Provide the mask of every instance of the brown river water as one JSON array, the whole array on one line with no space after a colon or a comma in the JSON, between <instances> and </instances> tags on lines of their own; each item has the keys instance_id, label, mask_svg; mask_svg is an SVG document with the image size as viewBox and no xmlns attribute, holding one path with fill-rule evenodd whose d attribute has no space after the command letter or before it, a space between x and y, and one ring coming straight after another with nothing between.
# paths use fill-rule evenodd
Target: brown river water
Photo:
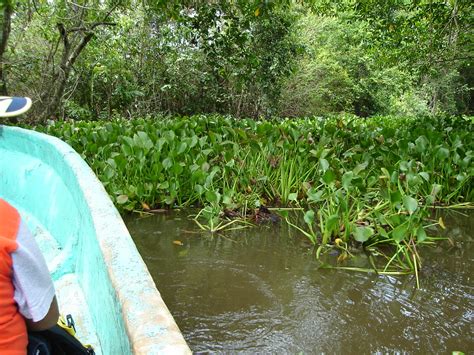
<instances>
[{"instance_id":1,"label":"brown river water","mask_svg":"<svg viewBox=\"0 0 474 355\"><path fill-rule=\"evenodd\" d=\"M160 291L191 349L196 353L303 353L350 354L379 353L450 354L454 351L461 351L467 354L474 352L474 285L472 277L474 262L474 212L464 211L464 216L457 211L444 212L443 217L447 227L446 231L432 230L432 232L450 237L453 243L441 242L437 247L426 247L421 250L423 264L420 289L416 289L414 276L389 276L320 268L312 247L303 236L283 223L261 226L221 235L202 234L195 223L188 218L191 211L180 211L140 218L132 215L126 218L126 224ZM325 260L329 262L337 256L327 255ZM361 256L359 263L363 266L366 261Z\"/></svg>"}]
</instances>

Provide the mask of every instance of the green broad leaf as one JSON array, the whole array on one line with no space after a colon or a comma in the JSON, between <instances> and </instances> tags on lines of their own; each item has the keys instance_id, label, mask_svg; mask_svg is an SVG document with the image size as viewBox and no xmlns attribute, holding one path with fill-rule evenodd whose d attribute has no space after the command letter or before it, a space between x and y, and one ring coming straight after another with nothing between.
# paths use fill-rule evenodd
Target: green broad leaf
<instances>
[{"instance_id":1,"label":"green broad leaf","mask_svg":"<svg viewBox=\"0 0 474 355\"><path fill-rule=\"evenodd\" d=\"M324 192L324 190L317 190L314 188L312 188L307 191L307 201L310 202L316 202L320 201L322 196Z\"/></svg>"},{"instance_id":2,"label":"green broad leaf","mask_svg":"<svg viewBox=\"0 0 474 355\"><path fill-rule=\"evenodd\" d=\"M204 162L201 166L202 171L207 172L210 168L210 164L208 162Z\"/></svg>"},{"instance_id":3,"label":"green broad leaf","mask_svg":"<svg viewBox=\"0 0 474 355\"><path fill-rule=\"evenodd\" d=\"M360 172L366 169L368 165L368 162L366 161L363 163L361 163L356 166L353 171L353 173L357 175Z\"/></svg>"},{"instance_id":4,"label":"green broad leaf","mask_svg":"<svg viewBox=\"0 0 474 355\"><path fill-rule=\"evenodd\" d=\"M156 150L161 151L163 146L166 142L166 139L162 137L158 139L156 143L155 148Z\"/></svg>"},{"instance_id":5,"label":"green broad leaf","mask_svg":"<svg viewBox=\"0 0 474 355\"><path fill-rule=\"evenodd\" d=\"M118 204L125 204L129 199L127 195L119 195L116 200Z\"/></svg>"},{"instance_id":6,"label":"green broad leaf","mask_svg":"<svg viewBox=\"0 0 474 355\"><path fill-rule=\"evenodd\" d=\"M167 196L165 199L165 203L168 205L172 205L174 202L174 198L170 196Z\"/></svg>"},{"instance_id":7,"label":"green broad leaf","mask_svg":"<svg viewBox=\"0 0 474 355\"><path fill-rule=\"evenodd\" d=\"M411 173L409 173L406 175L406 179L409 187L413 188L422 183L422 179L419 175L415 175Z\"/></svg>"},{"instance_id":8,"label":"green broad leaf","mask_svg":"<svg viewBox=\"0 0 474 355\"><path fill-rule=\"evenodd\" d=\"M140 131L139 130L134 138L139 146L147 151L148 151L153 148L154 144L153 143L146 132Z\"/></svg>"},{"instance_id":9,"label":"green broad leaf","mask_svg":"<svg viewBox=\"0 0 474 355\"><path fill-rule=\"evenodd\" d=\"M250 141L250 146L254 152L260 152L262 149L261 143L254 140Z\"/></svg>"},{"instance_id":10,"label":"green broad leaf","mask_svg":"<svg viewBox=\"0 0 474 355\"><path fill-rule=\"evenodd\" d=\"M191 142L189 143L189 147L192 148L198 143L198 137L195 135L194 134L191 138Z\"/></svg>"},{"instance_id":11,"label":"green broad leaf","mask_svg":"<svg viewBox=\"0 0 474 355\"><path fill-rule=\"evenodd\" d=\"M374 235L375 232L374 232L373 228L365 226L357 226L354 230L354 236L355 240L362 243L367 241L370 237Z\"/></svg>"},{"instance_id":12,"label":"green broad leaf","mask_svg":"<svg viewBox=\"0 0 474 355\"><path fill-rule=\"evenodd\" d=\"M330 149L326 148L324 149L323 149L320 156L321 158L325 158L330 152Z\"/></svg>"},{"instance_id":13,"label":"green broad leaf","mask_svg":"<svg viewBox=\"0 0 474 355\"><path fill-rule=\"evenodd\" d=\"M390 180L392 184L396 184L399 180L400 175L399 172L394 170L390 176Z\"/></svg>"},{"instance_id":14,"label":"green broad leaf","mask_svg":"<svg viewBox=\"0 0 474 355\"><path fill-rule=\"evenodd\" d=\"M391 192L390 195L390 201L392 205L395 205L401 202L402 200L402 196L400 192L400 191L396 190L398 191Z\"/></svg>"},{"instance_id":15,"label":"green broad leaf","mask_svg":"<svg viewBox=\"0 0 474 355\"><path fill-rule=\"evenodd\" d=\"M134 147L135 143L134 143L133 139L127 136L124 136L122 137L123 139L129 147Z\"/></svg>"},{"instance_id":16,"label":"green broad leaf","mask_svg":"<svg viewBox=\"0 0 474 355\"><path fill-rule=\"evenodd\" d=\"M227 206L232 204L233 202L232 196L228 194L225 194L223 197L222 201L224 205L228 205Z\"/></svg>"},{"instance_id":17,"label":"green broad leaf","mask_svg":"<svg viewBox=\"0 0 474 355\"><path fill-rule=\"evenodd\" d=\"M349 189L351 186L352 179L354 178L354 173L351 171L349 171L344 174L342 178L342 186L343 186L345 190L349 190Z\"/></svg>"},{"instance_id":18,"label":"green broad leaf","mask_svg":"<svg viewBox=\"0 0 474 355\"><path fill-rule=\"evenodd\" d=\"M205 186L208 187L212 185L213 180L216 175L220 170L217 166L214 166L211 170L209 174L207 176L205 180Z\"/></svg>"},{"instance_id":19,"label":"green broad leaf","mask_svg":"<svg viewBox=\"0 0 474 355\"><path fill-rule=\"evenodd\" d=\"M194 170L191 176L191 182L195 183L195 182L199 183L203 183L205 181L207 174L200 169Z\"/></svg>"},{"instance_id":20,"label":"green broad leaf","mask_svg":"<svg viewBox=\"0 0 474 355\"><path fill-rule=\"evenodd\" d=\"M247 139L247 134L244 130L240 128L236 128L235 130L240 137L245 140Z\"/></svg>"},{"instance_id":21,"label":"green broad leaf","mask_svg":"<svg viewBox=\"0 0 474 355\"><path fill-rule=\"evenodd\" d=\"M165 158L162 163L163 167L167 170L173 166L173 163L171 159L169 158Z\"/></svg>"},{"instance_id":22,"label":"green broad leaf","mask_svg":"<svg viewBox=\"0 0 474 355\"><path fill-rule=\"evenodd\" d=\"M175 131L169 130L165 132L164 131L163 136L168 143L169 143L173 142L176 136L174 132Z\"/></svg>"},{"instance_id":23,"label":"green broad leaf","mask_svg":"<svg viewBox=\"0 0 474 355\"><path fill-rule=\"evenodd\" d=\"M163 181L165 182L162 182L158 184L157 183L157 188L163 190L169 189L169 182L167 181Z\"/></svg>"},{"instance_id":24,"label":"green broad leaf","mask_svg":"<svg viewBox=\"0 0 474 355\"><path fill-rule=\"evenodd\" d=\"M428 194L425 198L425 201L426 205L433 205L436 201L436 200L433 196L429 195Z\"/></svg>"},{"instance_id":25,"label":"green broad leaf","mask_svg":"<svg viewBox=\"0 0 474 355\"><path fill-rule=\"evenodd\" d=\"M417 229L416 233L417 239L418 242L422 242L426 240L427 236L427 235L423 227L421 226L420 225Z\"/></svg>"},{"instance_id":26,"label":"green broad leaf","mask_svg":"<svg viewBox=\"0 0 474 355\"><path fill-rule=\"evenodd\" d=\"M172 168L172 172L176 175L180 175L181 174L183 170L183 166L179 163L175 163Z\"/></svg>"},{"instance_id":27,"label":"green broad leaf","mask_svg":"<svg viewBox=\"0 0 474 355\"><path fill-rule=\"evenodd\" d=\"M104 171L104 174L107 179L107 181L109 181L113 178L115 174L115 170L108 166L107 166Z\"/></svg>"},{"instance_id":28,"label":"green broad leaf","mask_svg":"<svg viewBox=\"0 0 474 355\"><path fill-rule=\"evenodd\" d=\"M208 135L213 145L220 144L221 144L222 140L222 136L220 134L213 132L209 132Z\"/></svg>"},{"instance_id":29,"label":"green broad leaf","mask_svg":"<svg viewBox=\"0 0 474 355\"><path fill-rule=\"evenodd\" d=\"M440 147L437 152L436 156L441 160L447 159L449 156L449 150L447 148L441 147Z\"/></svg>"},{"instance_id":30,"label":"green broad leaf","mask_svg":"<svg viewBox=\"0 0 474 355\"><path fill-rule=\"evenodd\" d=\"M395 214L387 217L385 217L387 224L389 224L392 226L397 226L403 223L404 223L405 220L402 215L398 214Z\"/></svg>"},{"instance_id":31,"label":"green broad leaf","mask_svg":"<svg viewBox=\"0 0 474 355\"><path fill-rule=\"evenodd\" d=\"M324 158L320 158L319 162L320 164L321 169L324 173L325 172L328 170L329 166L329 162Z\"/></svg>"},{"instance_id":32,"label":"green broad leaf","mask_svg":"<svg viewBox=\"0 0 474 355\"><path fill-rule=\"evenodd\" d=\"M122 146L121 144L121 148L125 156L129 156L133 155L133 151L131 147L128 145L123 144Z\"/></svg>"},{"instance_id":33,"label":"green broad leaf","mask_svg":"<svg viewBox=\"0 0 474 355\"><path fill-rule=\"evenodd\" d=\"M401 161L399 164L399 168L400 170L405 172L409 170L409 166L407 161Z\"/></svg>"},{"instance_id":34,"label":"green broad leaf","mask_svg":"<svg viewBox=\"0 0 474 355\"><path fill-rule=\"evenodd\" d=\"M389 236L386 230L380 226L378 226L377 229L378 234L383 237L388 239L389 237Z\"/></svg>"},{"instance_id":35,"label":"green broad leaf","mask_svg":"<svg viewBox=\"0 0 474 355\"><path fill-rule=\"evenodd\" d=\"M420 172L419 175L427 182L429 182L429 173L425 172Z\"/></svg>"},{"instance_id":36,"label":"green broad leaf","mask_svg":"<svg viewBox=\"0 0 474 355\"><path fill-rule=\"evenodd\" d=\"M430 194L434 199L439 193L442 189L442 185L438 184L432 184L432 188Z\"/></svg>"},{"instance_id":37,"label":"green broad leaf","mask_svg":"<svg viewBox=\"0 0 474 355\"><path fill-rule=\"evenodd\" d=\"M336 177L335 173L331 170L327 170L322 177L322 181L326 184L328 185L334 182L336 178Z\"/></svg>"},{"instance_id":38,"label":"green broad leaf","mask_svg":"<svg viewBox=\"0 0 474 355\"><path fill-rule=\"evenodd\" d=\"M201 148L205 146L207 143L208 136L207 138L207 136L203 136L199 138L199 144Z\"/></svg>"},{"instance_id":39,"label":"green broad leaf","mask_svg":"<svg viewBox=\"0 0 474 355\"><path fill-rule=\"evenodd\" d=\"M397 242L401 242L407 236L408 232L408 225L407 223L403 223L392 230L391 234L393 239Z\"/></svg>"},{"instance_id":40,"label":"green broad leaf","mask_svg":"<svg viewBox=\"0 0 474 355\"><path fill-rule=\"evenodd\" d=\"M93 143L94 144L90 144L89 147L89 152L94 154L98 152L98 148L97 144Z\"/></svg>"},{"instance_id":41,"label":"green broad leaf","mask_svg":"<svg viewBox=\"0 0 474 355\"><path fill-rule=\"evenodd\" d=\"M223 153L225 161L227 161L227 162L231 160L235 157L236 153L234 150L228 150L224 152Z\"/></svg>"},{"instance_id":42,"label":"green broad leaf","mask_svg":"<svg viewBox=\"0 0 474 355\"><path fill-rule=\"evenodd\" d=\"M204 193L204 189L203 186L202 186L198 184L196 184L194 188L194 189L198 194L200 196Z\"/></svg>"},{"instance_id":43,"label":"green broad leaf","mask_svg":"<svg viewBox=\"0 0 474 355\"><path fill-rule=\"evenodd\" d=\"M418 201L412 197L410 196L403 196L403 203L410 215L414 213L417 210L418 206Z\"/></svg>"},{"instance_id":44,"label":"green broad leaf","mask_svg":"<svg viewBox=\"0 0 474 355\"><path fill-rule=\"evenodd\" d=\"M177 155L178 153L178 155L183 153L187 148L187 146L186 142L181 142L178 147Z\"/></svg>"},{"instance_id":45,"label":"green broad leaf","mask_svg":"<svg viewBox=\"0 0 474 355\"><path fill-rule=\"evenodd\" d=\"M304 218L304 220L306 224L311 225L313 224L315 216L315 214L313 210L309 210L305 213Z\"/></svg>"},{"instance_id":46,"label":"green broad leaf","mask_svg":"<svg viewBox=\"0 0 474 355\"><path fill-rule=\"evenodd\" d=\"M421 153L425 152L429 144L429 143L426 137L424 136L419 136L415 141L416 146L416 150L420 153Z\"/></svg>"},{"instance_id":47,"label":"green broad leaf","mask_svg":"<svg viewBox=\"0 0 474 355\"><path fill-rule=\"evenodd\" d=\"M219 192L217 191L211 190L207 190L209 191L206 191L205 195L207 202L212 203L218 203L220 199L221 196Z\"/></svg>"},{"instance_id":48,"label":"green broad leaf","mask_svg":"<svg viewBox=\"0 0 474 355\"><path fill-rule=\"evenodd\" d=\"M297 193L290 193L288 196L288 200L291 201L292 201L296 202L297 200L297 195L298 197Z\"/></svg>"},{"instance_id":49,"label":"green broad leaf","mask_svg":"<svg viewBox=\"0 0 474 355\"><path fill-rule=\"evenodd\" d=\"M467 155L469 156L464 157L464 159L462 161L461 165L465 167L469 166L470 163L472 159L471 160L471 156Z\"/></svg>"},{"instance_id":50,"label":"green broad leaf","mask_svg":"<svg viewBox=\"0 0 474 355\"><path fill-rule=\"evenodd\" d=\"M128 195L133 197L134 196L136 195L137 191L137 187L133 185L129 185L128 188Z\"/></svg>"},{"instance_id":51,"label":"green broad leaf","mask_svg":"<svg viewBox=\"0 0 474 355\"><path fill-rule=\"evenodd\" d=\"M192 164L189 166L189 170L193 173L199 170L200 171L201 171L200 168L200 166L196 164Z\"/></svg>"}]
</instances>

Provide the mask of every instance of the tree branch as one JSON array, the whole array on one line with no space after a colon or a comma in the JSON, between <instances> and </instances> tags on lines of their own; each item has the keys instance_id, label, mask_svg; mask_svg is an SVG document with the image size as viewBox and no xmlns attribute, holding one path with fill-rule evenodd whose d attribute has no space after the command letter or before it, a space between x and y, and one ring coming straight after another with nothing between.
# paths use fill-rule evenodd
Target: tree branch
<instances>
[{"instance_id":1,"label":"tree branch","mask_svg":"<svg viewBox=\"0 0 474 355\"><path fill-rule=\"evenodd\" d=\"M69 49L70 46L68 36L68 32L65 28L63 23L57 23L57 27L60 34L60 36L64 44L64 46L66 50Z\"/></svg>"},{"instance_id":2,"label":"tree branch","mask_svg":"<svg viewBox=\"0 0 474 355\"><path fill-rule=\"evenodd\" d=\"M110 22L97 22L95 23L94 23L89 27L84 26L71 28L67 30L68 33L79 32L89 32L95 29L96 27L101 26L116 26L116 23Z\"/></svg>"},{"instance_id":3,"label":"tree branch","mask_svg":"<svg viewBox=\"0 0 474 355\"><path fill-rule=\"evenodd\" d=\"M81 52L92 38L93 38L94 34L95 33L90 32L81 39L81 41L76 47L71 55L68 60L71 68Z\"/></svg>"}]
</instances>

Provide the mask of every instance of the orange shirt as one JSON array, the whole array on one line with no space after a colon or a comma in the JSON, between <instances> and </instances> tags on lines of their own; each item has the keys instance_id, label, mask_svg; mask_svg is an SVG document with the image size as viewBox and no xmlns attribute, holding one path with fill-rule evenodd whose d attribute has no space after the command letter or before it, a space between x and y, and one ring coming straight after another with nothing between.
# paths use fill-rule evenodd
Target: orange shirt
<instances>
[{"instance_id":1,"label":"orange shirt","mask_svg":"<svg viewBox=\"0 0 474 355\"><path fill-rule=\"evenodd\" d=\"M24 319L18 310L14 297L14 289L12 281L12 260L11 253L17 249L16 237L20 223L20 216L16 210L5 201L0 198L0 354L5 355L25 355L28 341L26 326Z\"/></svg>"}]
</instances>

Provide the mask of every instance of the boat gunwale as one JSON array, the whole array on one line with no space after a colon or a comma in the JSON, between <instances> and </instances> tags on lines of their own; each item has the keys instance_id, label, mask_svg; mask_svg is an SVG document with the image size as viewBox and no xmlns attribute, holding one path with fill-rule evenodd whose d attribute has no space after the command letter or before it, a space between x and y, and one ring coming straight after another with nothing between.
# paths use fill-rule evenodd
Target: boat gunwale
<instances>
[{"instance_id":1,"label":"boat gunwale","mask_svg":"<svg viewBox=\"0 0 474 355\"><path fill-rule=\"evenodd\" d=\"M16 127L1 126L1 133L22 136L48 145L57 151L66 166L68 166L74 177L89 208L90 215L100 250L107 269L107 273L122 310L122 317L129 340L132 353L137 354L166 353L190 353L190 350L172 316L162 298L120 215L110 199L102 184L88 165L73 148L58 138L41 133Z\"/></svg>"}]
</instances>

